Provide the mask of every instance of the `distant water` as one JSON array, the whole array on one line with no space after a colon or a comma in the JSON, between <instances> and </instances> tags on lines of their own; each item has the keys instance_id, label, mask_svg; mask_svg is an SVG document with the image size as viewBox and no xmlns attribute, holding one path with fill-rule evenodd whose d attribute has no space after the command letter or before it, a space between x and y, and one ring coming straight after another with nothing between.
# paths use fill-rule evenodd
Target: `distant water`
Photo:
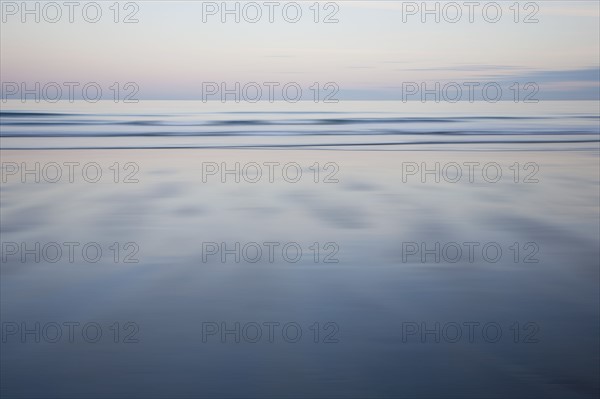
<instances>
[{"instance_id":1,"label":"distant water","mask_svg":"<svg viewBox=\"0 0 600 399\"><path fill-rule=\"evenodd\" d=\"M447 149L448 145L465 145L460 149L498 149L523 145L535 146L520 148L533 149L553 148L549 144L564 144L566 148L591 149L598 147L600 131L599 103L594 101L572 102L548 102L541 104L489 103L432 104L392 102L349 102L334 104L296 103L237 104L207 103L190 101L172 102L148 101L135 104L118 104L107 102L92 104L80 101L73 103L24 105L17 102L3 104L0 121L3 149L50 148L175 148L290 147L414 146L418 145Z\"/></svg>"}]
</instances>

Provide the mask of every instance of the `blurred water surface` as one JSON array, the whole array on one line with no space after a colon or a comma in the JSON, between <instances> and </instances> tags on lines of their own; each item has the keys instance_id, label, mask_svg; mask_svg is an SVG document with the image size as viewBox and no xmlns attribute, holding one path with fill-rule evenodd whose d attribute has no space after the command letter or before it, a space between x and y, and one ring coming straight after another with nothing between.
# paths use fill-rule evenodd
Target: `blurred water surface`
<instances>
[{"instance_id":1,"label":"blurred water surface","mask_svg":"<svg viewBox=\"0 0 600 399\"><path fill-rule=\"evenodd\" d=\"M409 397L597 397L599 389L599 198L598 110L588 103L537 112L533 109L492 114L486 109L442 110L436 115L394 111L374 104L360 112L300 113L195 113L180 106L161 112L147 108L144 113L83 112L87 108L30 110L2 108L2 163L96 162L101 165L136 163L138 183L89 182L24 183L10 175L1 186L1 242L96 242L106 249L114 243L136 243L138 263L115 263L110 251L95 264L83 260L36 263L33 257L8 256L0 265L0 306L2 323L98 322L103 328L103 339L93 344L81 340L37 343L12 335L2 342L1 394L8 397ZM538 165L537 183L514 183L511 174L499 181L422 182L418 177L403 182L403 163L433 163L497 162L505 173L513 163ZM202 179L202 164L277 162L300 164L306 177L293 184L276 174L273 184L264 178L256 183ZM403 257L403 243L497 242L505 252L496 263L484 259L435 262L434 258ZM256 262L202 255L204 243L297 242L306 252L298 262L263 257ZM297 343L263 337L255 343L229 335L223 344L217 334L203 342L203 322L228 323L299 323L303 334ZM435 342L435 334L403 340L403 323L424 323L431 328L437 323L498 323L503 333L495 344L482 339ZM136 322L138 343L113 343L112 323ZM337 164L336 183L313 182L310 166ZM317 263L308 247L335 242L337 263L323 263L324 249ZM537 325L534 342L513 341L513 323ZM537 263L524 263L508 247L535 242ZM326 322L336 323L335 342L323 343ZM312 327L318 321L321 335L315 344Z\"/></svg>"},{"instance_id":2,"label":"blurred water surface","mask_svg":"<svg viewBox=\"0 0 600 399\"><path fill-rule=\"evenodd\" d=\"M365 146L378 147L426 145L430 148L444 148L448 145L458 144L473 149L515 148L523 144L538 144L541 149L552 143L561 143L569 148L597 148L599 129L598 101L526 103L503 102L499 103L433 103L381 101L349 101L329 104L305 102L301 103L230 103L187 101L146 101L135 104L125 104L106 101L94 104L83 101L40 104L37 108L15 101L9 101L4 105L0 122L3 148L110 148L285 147L311 146L332 147Z\"/></svg>"}]
</instances>

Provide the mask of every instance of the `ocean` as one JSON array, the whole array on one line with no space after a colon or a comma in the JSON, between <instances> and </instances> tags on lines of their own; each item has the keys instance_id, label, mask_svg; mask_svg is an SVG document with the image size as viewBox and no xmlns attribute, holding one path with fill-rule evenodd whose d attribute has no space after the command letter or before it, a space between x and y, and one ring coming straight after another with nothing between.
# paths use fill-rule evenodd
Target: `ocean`
<instances>
[{"instance_id":1,"label":"ocean","mask_svg":"<svg viewBox=\"0 0 600 399\"><path fill-rule=\"evenodd\" d=\"M599 102L548 102L533 104L347 102L336 104L252 104L144 101L137 104L89 103L2 104L0 145L2 158L0 304L2 323L1 396L82 398L91 397L231 397L493 397L596 398L599 388L600 130Z\"/></svg>"}]
</instances>

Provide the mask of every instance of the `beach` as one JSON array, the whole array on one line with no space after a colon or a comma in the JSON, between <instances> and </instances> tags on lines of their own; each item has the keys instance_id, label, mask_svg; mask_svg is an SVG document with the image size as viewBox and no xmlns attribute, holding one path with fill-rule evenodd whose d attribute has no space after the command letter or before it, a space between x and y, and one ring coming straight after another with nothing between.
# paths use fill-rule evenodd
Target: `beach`
<instances>
[{"instance_id":1,"label":"beach","mask_svg":"<svg viewBox=\"0 0 600 399\"><path fill-rule=\"evenodd\" d=\"M8 396L131 397L195 396L199 390L211 397L362 397L438 397L501 396L593 397L598 390L598 283L599 200L598 151L433 151L293 149L128 149L120 150L3 150L1 303L2 322L20 330L2 338L2 394Z\"/></svg>"}]
</instances>

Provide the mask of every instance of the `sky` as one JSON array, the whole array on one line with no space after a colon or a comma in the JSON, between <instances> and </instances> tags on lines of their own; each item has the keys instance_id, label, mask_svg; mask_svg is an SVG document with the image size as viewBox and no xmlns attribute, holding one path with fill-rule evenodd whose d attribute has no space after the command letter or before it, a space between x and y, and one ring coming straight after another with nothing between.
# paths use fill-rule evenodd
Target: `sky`
<instances>
[{"instance_id":1,"label":"sky","mask_svg":"<svg viewBox=\"0 0 600 399\"><path fill-rule=\"evenodd\" d=\"M262 14L255 24L249 21L257 16L254 6L239 1L239 23L233 14L222 15L222 2L181 1L154 1L120 2L117 24L112 1L99 2L102 13L95 24L85 21L82 9L86 2L72 12L74 22L69 22L68 9L59 2L61 16L56 23L48 22L59 15L45 2L28 2L31 10L39 3L39 22L35 21L36 14L23 14L21 2L2 2L0 75L2 82L34 83L61 82L98 82L105 88L115 82L136 82L140 99L200 99L205 82L226 83L227 87L254 82L297 83L306 90L317 81L321 86L332 81L340 89L337 98L363 100L399 99L406 82L426 83L427 87L452 82L497 82L505 89L516 82L522 85L533 82L539 86L539 99L564 100L599 99L600 29L599 1L554 1L520 2L517 23L512 1L498 1L503 15L493 24L495 7L483 12L484 1L473 10L473 23L463 2L456 2L463 16L455 23L449 22L459 14L445 2L439 2L439 23L434 14L422 16L421 2L343 0L334 2L299 1L302 14L295 24L284 19L283 7L290 2L281 2L273 11L273 22L269 22L269 8L263 1L255 2ZM294 20L296 5L289 5L285 15ZM87 17L94 20L94 7L87 9ZM227 7L233 10L236 2L229 1ZM123 23L127 16L137 23ZM527 16L536 23L523 23ZM335 23L323 23L327 17ZM314 12L318 7L318 23ZM432 9L435 2L427 2Z\"/></svg>"}]
</instances>

